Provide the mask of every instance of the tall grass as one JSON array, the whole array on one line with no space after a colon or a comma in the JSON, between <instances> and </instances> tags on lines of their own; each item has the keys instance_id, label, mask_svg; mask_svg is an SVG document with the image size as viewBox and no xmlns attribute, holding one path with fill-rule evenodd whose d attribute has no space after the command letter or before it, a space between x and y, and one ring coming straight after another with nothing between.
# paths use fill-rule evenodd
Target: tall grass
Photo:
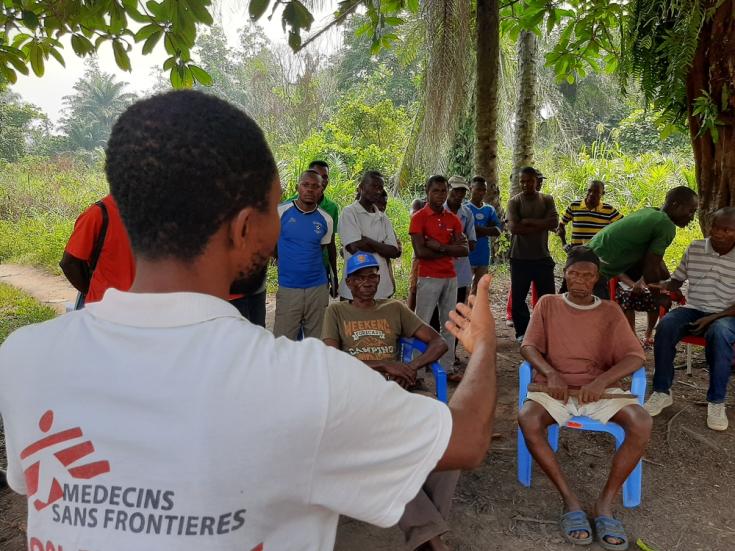
<instances>
[{"instance_id":1,"label":"tall grass","mask_svg":"<svg viewBox=\"0 0 735 551\"><path fill-rule=\"evenodd\" d=\"M89 167L71 158L60 158L54 161L38 157L29 157L12 164L4 163L0 164L0 262L17 262L41 266L53 272L58 272L58 263L77 216L89 205L107 194L107 185L101 165Z\"/></svg>"},{"instance_id":2,"label":"tall grass","mask_svg":"<svg viewBox=\"0 0 735 551\"><path fill-rule=\"evenodd\" d=\"M0 344L4 341L11 332L18 328L29 324L41 322L52 318L56 315L53 309L41 304L28 295L8 285L0 283Z\"/></svg>"},{"instance_id":3,"label":"tall grass","mask_svg":"<svg viewBox=\"0 0 735 551\"><path fill-rule=\"evenodd\" d=\"M51 160L40 158L27 158L17 163L0 165L0 261L28 263L56 272L58 263L76 217L86 207L107 193L107 186L101 164L89 167L70 159ZM571 201L582 196L590 180L601 179L607 183L605 200L627 214L646 206L661 206L667 190L677 185L693 185L694 179L691 159L676 159L651 152L635 157L624 154L614 147L596 147L571 158L540 154L537 165L547 177L543 191L555 197L558 210L562 212ZM420 192L390 198L387 213L403 246L403 255L393 263L397 288L395 297L404 298L407 293L412 257L410 238L408 233L410 203ZM357 182L347 177L348 171L334 159L328 159L335 169L330 175L329 197L343 207L354 201ZM676 266L688 244L694 239L701 238L701 229L694 222L689 228L678 230L675 241L667 251L666 262L672 268ZM306 166L307 161L295 160L290 163L279 163L284 182L288 184L284 196L295 192L293 175L299 172L294 167ZM552 253L559 263L565 258L559 240L553 235L550 240ZM269 275L269 290L274 292L277 279L275 268L271 268ZM508 200L508 187L503 185L503 202Z\"/></svg>"}]
</instances>

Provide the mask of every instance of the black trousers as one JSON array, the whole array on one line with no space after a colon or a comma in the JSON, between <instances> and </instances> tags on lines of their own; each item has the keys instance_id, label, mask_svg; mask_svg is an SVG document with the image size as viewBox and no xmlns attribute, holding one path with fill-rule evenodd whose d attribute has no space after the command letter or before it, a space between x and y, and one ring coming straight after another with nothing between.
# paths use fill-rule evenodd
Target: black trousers
<instances>
[{"instance_id":1,"label":"black trousers","mask_svg":"<svg viewBox=\"0 0 735 551\"><path fill-rule=\"evenodd\" d=\"M231 300L229 303L236 307L243 317L247 319L254 324L265 328L266 316L266 291L253 295Z\"/></svg>"},{"instance_id":2,"label":"black trousers","mask_svg":"<svg viewBox=\"0 0 735 551\"><path fill-rule=\"evenodd\" d=\"M512 305L512 316L517 337L525 334L530 318L530 313L526 303L526 299L532 283L535 283L538 297L555 293L554 268L554 262L552 257L530 260L510 259L511 275Z\"/></svg>"}]
</instances>

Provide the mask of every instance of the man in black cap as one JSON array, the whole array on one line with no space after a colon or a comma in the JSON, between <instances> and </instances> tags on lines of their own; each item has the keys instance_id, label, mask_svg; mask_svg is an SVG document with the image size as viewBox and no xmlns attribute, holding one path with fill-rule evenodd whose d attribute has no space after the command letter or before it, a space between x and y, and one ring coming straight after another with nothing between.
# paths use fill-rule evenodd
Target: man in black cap
<instances>
[{"instance_id":1,"label":"man in black cap","mask_svg":"<svg viewBox=\"0 0 735 551\"><path fill-rule=\"evenodd\" d=\"M593 507L598 542L606 549L627 549L628 543L622 523L613 517L613 502L623 483L641 459L650 438L652 423L651 417L634 398L601 398L603 394L621 394L620 380L638 370L645 360L645 354L617 304L594 296L593 289L599 277L600 259L587 247L577 246L570 251L564 273L568 288L568 293L542 296L534 309L521 349L521 354L531 365L535 373L534 382L545 385L545 392L529 392L518 418L528 449L538 464L559 491L564 501L564 512L560 521L561 533L571 544L586 545L592 542L592 530L579 500L570 487L546 438L546 429L553 424L565 425L573 416L586 416L603 423L613 421L625 429L625 440L614 456L608 479ZM570 398L570 389L577 389L576 396Z\"/></svg>"}]
</instances>

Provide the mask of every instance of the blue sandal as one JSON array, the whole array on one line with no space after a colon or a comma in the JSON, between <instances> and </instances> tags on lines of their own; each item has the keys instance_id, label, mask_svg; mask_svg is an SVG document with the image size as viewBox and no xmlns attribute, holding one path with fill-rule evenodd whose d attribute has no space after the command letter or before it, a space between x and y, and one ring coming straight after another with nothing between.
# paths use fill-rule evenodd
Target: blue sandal
<instances>
[{"instance_id":1,"label":"blue sandal","mask_svg":"<svg viewBox=\"0 0 735 551\"><path fill-rule=\"evenodd\" d=\"M627 550L629 545L628 538L625 532L622 522L614 518L604 516L600 516L595 519L595 528L598 542L600 546L609 551L623 551ZM604 538L614 538L622 540L621 543L610 543Z\"/></svg>"},{"instance_id":2,"label":"blue sandal","mask_svg":"<svg viewBox=\"0 0 735 551\"><path fill-rule=\"evenodd\" d=\"M589 545L593 542L592 529L586 514L582 511L571 511L562 515L560 521L560 526L562 534L566 541L575 545ZM575 538L572 534L572 532L586 531L588 536L584 538Z\"/></svg>"}]
</instances>

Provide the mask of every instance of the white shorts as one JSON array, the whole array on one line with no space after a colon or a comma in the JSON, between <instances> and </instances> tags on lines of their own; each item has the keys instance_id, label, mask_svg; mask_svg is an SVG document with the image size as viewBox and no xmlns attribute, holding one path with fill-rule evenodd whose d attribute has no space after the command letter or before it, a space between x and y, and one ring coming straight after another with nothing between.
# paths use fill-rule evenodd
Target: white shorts
<instances>
[{"instance_id":1,"label":"white shorts","mask_svg":"<svg viewBox=\"0 0 735 551\"><path fill-rule=\"evenodd\" d=\"M623 399L604 399L581 405L575 397L570 397L566 403L556 399L543 392L529 392L525 398L541 405L560 426L565 425L573 416L585 416L605 424L623 408L630 405L639 405L638 400L633 398ZM619 388L609 388L604 392L612 394L627 393Z\"/></svg>"}]
</instances>

